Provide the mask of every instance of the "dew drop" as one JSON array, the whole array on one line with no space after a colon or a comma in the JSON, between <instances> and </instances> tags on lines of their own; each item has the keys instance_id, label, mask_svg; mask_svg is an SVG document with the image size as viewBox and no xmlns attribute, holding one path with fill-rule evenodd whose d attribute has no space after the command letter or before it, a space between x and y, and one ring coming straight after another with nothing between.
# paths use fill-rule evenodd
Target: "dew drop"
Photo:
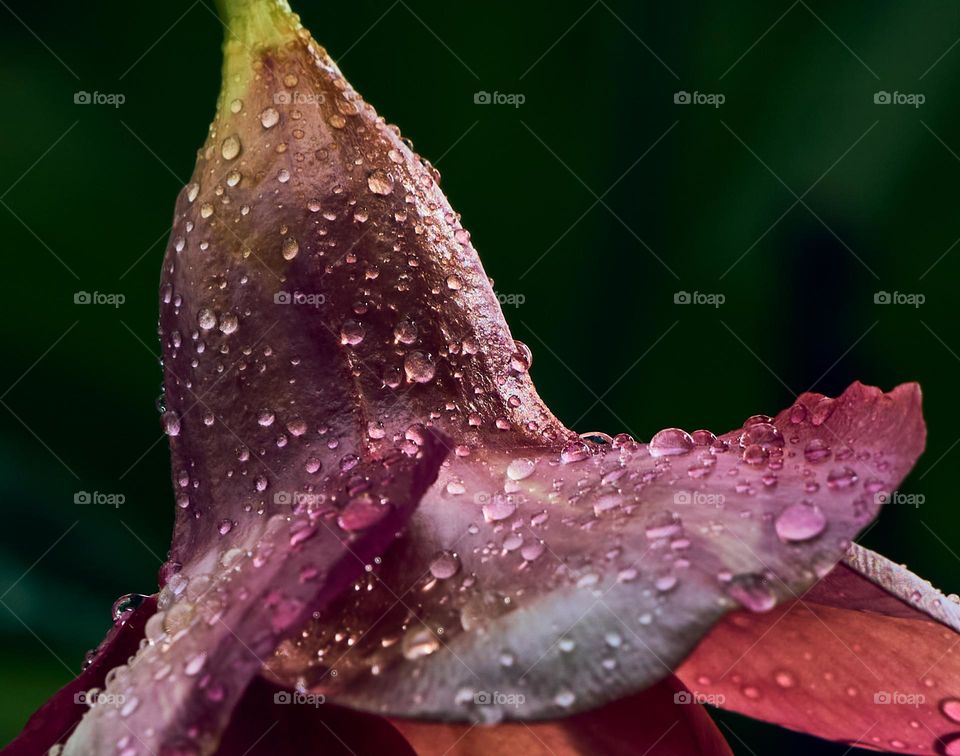
<instances>
[{"instance_id":1,"label":"dew drop","mask_svg":"<svg viewBox=\"0 0 960 756\"><path fill-rule=\"evenodd\" d=\"M394 180L386 173L380 171L376 171L368 176L368 186L371 192L375 194L385 196L391 194L394 188Z\"/></svg>"},{"instance_id":2,"label":"dew drop","mask_svg":"<svg viewBox=\"0 0 960 756\"><path fill-rule=\"evenodd\" d=\"M807 541L817 537L822 534L827 524L827 518L819 507L803 503L790 505L780 513L775 522L776 533L783 542L798 542Z\"/></svg>"},{"instance_id":3,"label":"dew drop","mask_svg":"<svg viewBox=\"0 0 960 756\"><path fill-rule=\"evenodd\" d=\"M238 156L241 150L241 143L239 139L236 135L232 135L223 140L221 147L221 155L226 160L233 160Z\"/></svg>"},{"instance_id":4,"label":"dew drop","mask_svg":"<svg viewBox=\"0 0 960 756\"><path fill-rule=\"evenodd\" d=\"M648 449L651 456L656 457L683 455L689 453L695 445L694 439L683 430L675 428L667 428L654 435L649 444Z\"/></svg>"},{"instance_id":5,"label":"dew drop","mask_svg":"<svg viewBox=\"0 0 960 756\"><path fill-rule=\"evenodd\" d=\"M429 568L431 574L435 579L444 580L453 577L460 569L460 562L456 554L450 551L441 551L434 555Z\"/></svg>"},{"instance_id":6,"label":"dew drop","mask_svg":"<svg viewBox=\"0 0 960 756\"><path fill-rule=\"evenodd\" d=\"M263 127L268 129L274 126L278 123L280 116L279 112L274 107L269 107L260 112L260 121Z\"/></svg>"}]
</instances>

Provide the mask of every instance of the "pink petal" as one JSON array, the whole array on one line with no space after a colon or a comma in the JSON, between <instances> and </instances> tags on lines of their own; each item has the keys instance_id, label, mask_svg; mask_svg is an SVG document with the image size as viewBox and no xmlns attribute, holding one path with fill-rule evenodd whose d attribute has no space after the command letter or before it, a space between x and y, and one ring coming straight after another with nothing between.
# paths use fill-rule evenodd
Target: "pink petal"
<instances>
[{"instance_id":1,"label":"pink petal","mask_svg":"<svg viewBox=\"0 0 960 756\"><path fill-rule=\"evenodd\" d=\"M730 610L744 606L760 613L795 599L842 559L851 539L878 514L881 490L893 491L921 452L924 436L918 387L905 384L889 394L856 383L836 400L809 393L770 422L756 417L712 446L683 447L682 437L660 441L685 453L657 457L648 446L629 441L572 448L477 449L468 457L448 457L438 480L421 502L406 535L387 556L378 577L346 594L336 609L281 646L270 666L282 679L300 680L342 704L389 715L492 722L567 716L633 693L657 682L679 665L706 632ZM523 707L476 701L482 690L525 696ZM754 445L763 445L762 464L750 459ZM796 516L800 504L811 516Z\"/></svg>"},{"instance_id":2,"label":"pink petal","mask_svg":"<svg viewBox=\"0 0 960 756\"><path fill-rule=\"evenodd\" d=\"M867 748L919 754L960 752L960 606L905 569L862 547L853 546L845 562L799 599L760 617L735 612L715 626L677 673L696 693L713 697L725 708L821 737Z\"/></svg>"}]
</instances>

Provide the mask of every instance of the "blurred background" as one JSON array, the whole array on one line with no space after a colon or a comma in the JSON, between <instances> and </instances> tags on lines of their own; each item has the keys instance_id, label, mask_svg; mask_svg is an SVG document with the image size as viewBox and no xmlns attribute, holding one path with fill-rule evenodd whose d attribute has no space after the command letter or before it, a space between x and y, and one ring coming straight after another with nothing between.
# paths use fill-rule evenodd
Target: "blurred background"
<instances>
[{"instance_id":1,"label":"blurred background","mask_svg":"<svg viewBox=\"0 0 960 756\"><path fill-rule=\"evenodd\" d=\"M301 0L294 6L360 93L437 165L503 301L514 335L533 348L536 386L561 419L579 431L630 432L644 440L666 425L727 431L753 413L775 413L808 388L835 395L856 378L888 389L907 380L923 384L929 448L902 491L925 497L920 507L890 506L862 541L951 592L958 589L959 515L949 476L960 462L960 408L952 393L960 377L960 339L955 312L960 255L960 104L960 5L945 1L666 3L607 0L450 3L439 0L356 0L348 4ZM218 96L222 29L208 0L171 0L161 3L46 3L0 0L1 91L0 229L7 269L0 279L3 349L0 373L0 493L8 523L0 550L0 743L13 738L33 710L78 671L84 652L103 638L114 598L126 592L151 593L169 540L173 510L167 451L154 406L161 382L156 331L158 277L176 194L190 174ZM848 750L720 712L737 753L842 754ZM121 494L120 506L74 504L80 491ZM76 303L77 292L100 293L100 305Z\"/></svg>"}]
</instances>

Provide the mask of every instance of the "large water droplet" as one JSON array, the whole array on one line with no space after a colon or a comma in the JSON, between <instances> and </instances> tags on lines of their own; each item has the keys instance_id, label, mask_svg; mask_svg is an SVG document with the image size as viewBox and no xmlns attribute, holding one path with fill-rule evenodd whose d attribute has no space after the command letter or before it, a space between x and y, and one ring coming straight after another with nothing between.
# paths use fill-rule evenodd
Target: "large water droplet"
<instances>
[{"instance_id":1,"label":"large water droplet","mask_svg":"<svg viewBox=\"0 0 960 756\"><path fill-rule=\"evenodd\" d=\"M391 194L394 188L394 180L388 175L380 171L376 171L368 176L368 186L371 192L378 195L387 195Z\"/></svg>"},{"instance_id":2,"label":"large water droplet","mask_svg":"<svg viewBox=\"0 0 960 756\"><path fill-rule=\"evenodd\" d=\"M241 142L237 135L232 135L223 140L221 147L221 155L226 160L233 160L239 155L241 148Z\"/></svg>"},{"instance_id":3,"label":"large water droplet","mask_svg":"<svg viewBox=\"0 0 960 756\"><path fill-rule=\"evenodd\" d=\"M429 383L435 376L436 368L432 359L429 355L419 351L412 351L405 357L404 364L404 368L406 375L408 381L412 383Z\"/></svg>"},{"instance_id":4,"label":"large water droplet","mask_svg":"<svg viewBox=\"0 0 960 756\"><path fill-rule=\"evenodd\" d=\"M460 568L460 562L456 554L450 551L441 551L434 555L429 568L431 574L435 579L444 580L456 575Z\"/></svg>"},{"instance_id":5,"label":"large water droplet","mask_svg":"<svg viewBox=\"0 0 960 756\"><path fill-rule=\"evenodd\" d=\"M817 537L822 534L827 524L827 518L820 508L815 506L799 503L787 507L776 519L775 526L778 537L785 542L797 542L806 541Z\"/></svg>"},{"instance_id":6,"label":"large water droplet","mask_svg":"<svg viewBox=\"0 0 960 756\"><path fill-rule=\"evenodd\" d=\"M677 428L667 428L654 435L649 444L648 449L651 456L658 457L681 455L689 453L695 446L693 438L686 432Z\"/></svg>"}]
</instances>

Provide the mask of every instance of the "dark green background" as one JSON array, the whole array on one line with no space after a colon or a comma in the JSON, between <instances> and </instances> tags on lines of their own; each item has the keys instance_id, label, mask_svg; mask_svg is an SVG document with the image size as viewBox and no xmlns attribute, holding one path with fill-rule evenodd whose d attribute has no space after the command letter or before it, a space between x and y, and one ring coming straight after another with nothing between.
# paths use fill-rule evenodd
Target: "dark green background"
<instances>
[{"instance_id":1,"label":"dark green background","mask_svg":"<svg viewBox=\"0 0 960 756\"><path fill-rule=\"evenodd\" d=\"M960 413L954 391L960 372L960 336L953 324L960 250L953 250L924 275L959 237L960 124L956 96L960 65L960 5L943 1L672 3L584 0L464 3L424 0L335 3L301 0L298 11L359 91L440 167L446 192L463 216L499 293L524 294L527 303L506 313L516 336L534 348L536 385L561 418L579 430L630 431L643 439L667 425L725 431L757 412L774 413L810 387L834 395L856 378L888 388L909 379L922 382L930 431L928 450L903 490L927 497L921 508L890 507L863 541L950 591L957 589L958 513L949 477L960 463ZM44 3L0 1L0 198L2 356L0 379L0 474L6 528L0 559L0 647L2 651L0 742L13 737L32 710L70 677L107 628L112 600L126 591L151 592L169 537L173 507L166 449L153 403L159 392L156 288L175 196L191 172L219 91L221 27L208 0L146 3ZM733 747L744 753L836 753L846 751L723 713ZM72 504L75 490L122 492L127 502L118 510ZM77 290L123 293L127 302L119 309L73 305ZM673 93L679 90L724 93L723 107L675 106ZM124 93L122 108L74 105L76 90ZM474 105L477 90L525 94L523 108ZM877 90L925 94L922 108L874 105ZM874 305L877 290L925 294L921 308ZM721 309L673 304L678 290L724 294ZM569 227L676 121L674 128L568 233ZM792 211L790 205L860 140ZM640 237L677 275L673 277L635 237Z\"/></svg>"}]
</instances>

